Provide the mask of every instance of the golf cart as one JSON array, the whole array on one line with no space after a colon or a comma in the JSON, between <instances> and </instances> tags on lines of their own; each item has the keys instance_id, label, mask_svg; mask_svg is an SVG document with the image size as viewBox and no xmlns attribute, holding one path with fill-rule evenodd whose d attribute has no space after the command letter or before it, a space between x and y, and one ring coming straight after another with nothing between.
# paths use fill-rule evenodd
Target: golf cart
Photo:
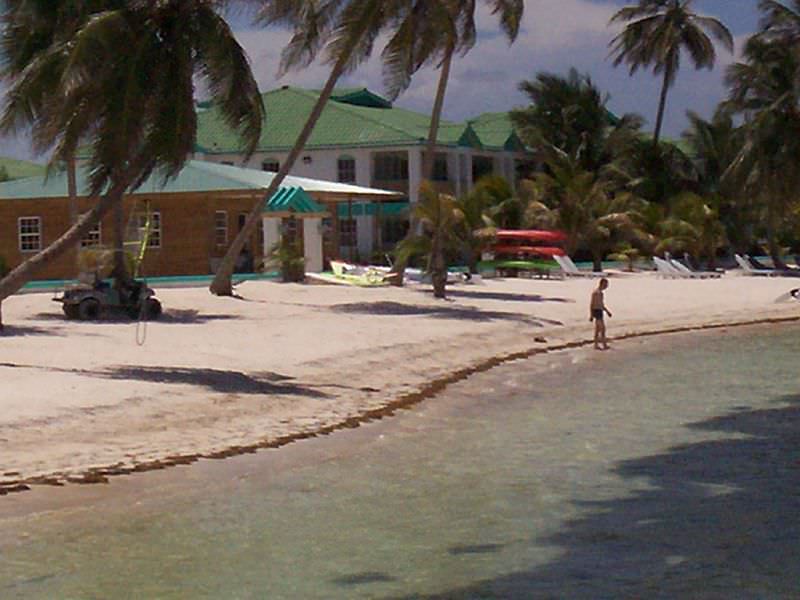
<instances>
[{"instance_id":1,"label":"golf cart","mask_svg":"<svg viewBox=\"0 0 800 600\"><path fill-rule=\"evenodd\" d=\"M162 309L161 303L155 298L155 292L141 281L133 279L125 281L113 279L113 284L96 277L94 283L79 283L66 289L62 296L53 299L61 303L64 314L70 319L93 320L100 318L103 313L109 310L123 311L131 318L149 320L156 319L161 315Z\"/></svg>"}]
</instances>

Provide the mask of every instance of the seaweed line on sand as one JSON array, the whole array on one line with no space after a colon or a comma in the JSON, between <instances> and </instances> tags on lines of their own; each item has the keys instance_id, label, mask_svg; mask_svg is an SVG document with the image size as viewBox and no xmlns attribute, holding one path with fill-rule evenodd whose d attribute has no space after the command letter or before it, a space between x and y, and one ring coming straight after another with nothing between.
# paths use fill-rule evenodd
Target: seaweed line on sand
<instances>
[{"instance_id":1,"label":"seaweed line on sand","mask_svg":"<svg viewBox=\"0 0 800 600\"><path fill-rule=\"evenodd\" d=\"M581 339L547 346L541 346L489 358L471 366L456 370L425 384L418 390L401 395L381 407L369 410L339 422L310 431L303 431L269 439L265 439L246 445L235 445L222 450L205 453L176 455L132 465L121 463L105 467L93 467L78 475L57 473L49 475L18 479L0 484L0 496L30 490L33 485L63 486L68 483L86 484L109 483L109 477L156 470L182 465L188 465L203 459L223 459L246 454L251 454L263 449L275 449L297 441L327 435L341 430L358 428L362 424L393 416L397 411L408 409L439 394L451 385L462 381L475 374L482 373L506 363L545 354L588 346L594 342L590 339ZM610 338L611 342L660 335L749 326L800 322L800 316L776 317L727 322L715 322L627 332Z\"/></svg>"}]
</instances>

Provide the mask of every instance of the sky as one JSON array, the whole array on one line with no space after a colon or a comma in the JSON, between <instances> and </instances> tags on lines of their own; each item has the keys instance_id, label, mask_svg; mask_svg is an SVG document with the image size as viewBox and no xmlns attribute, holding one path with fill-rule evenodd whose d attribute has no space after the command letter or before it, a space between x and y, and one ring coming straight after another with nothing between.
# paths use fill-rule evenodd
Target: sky
<instances>
[{"instance_id":1,"label":"sky","mask_svg":"<svg viewBox=\"0 0 800 600\"><path fill-rule=\"evenodd\" d=\"M610 96L608 106L615 114L638 113L646 119L648 129L653 127L661 81L647 70L630 77L624 65L614 69L608 56L608 44L621 27L608 27L608 20L620 7L633 2L622 0L526 0L523 28L513 46L500 34L496 19L485 10L480 11L478 42L469 53L454 62L444 110L446 118L460 121L491 111L503 111L527 105L527 97L517 90L520 81L533 79L541 71L564 74L572 67L590 76L596 85ZM248 52L257 81L263 92L283 84L320 89L328 73L328 66L319 63L276 79L281 50L290 36L286 31L261 29L252 25L247 14L231 16L231 24L240 42ZM719 47L715 70L695 71L689 60L684 60L676 82L668 97L664 128L666 136L678 137L687 125L686 110L692 110L707 118L725 95L723 80L725 67L737 59ZM721 19L735 36L737 54L747 37L757 29L758 20L757 0L694 0L694 11ZM397 99L396 106L430 113L438 78L437 69L427 68L415 75L410 88ZM379 40L373 58L341 81L343 87L364 86L379 94L383 92ZM33 159L26 139L0 140L0 155Z\"/></svg>"}]
</instances>

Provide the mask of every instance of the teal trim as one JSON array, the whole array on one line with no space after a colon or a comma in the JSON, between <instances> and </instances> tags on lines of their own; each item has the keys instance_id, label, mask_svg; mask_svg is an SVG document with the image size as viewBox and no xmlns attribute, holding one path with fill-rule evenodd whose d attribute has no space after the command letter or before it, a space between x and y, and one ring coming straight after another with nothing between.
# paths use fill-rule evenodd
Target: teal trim
<instances>
[{"instance_id":1,"label":"teal trim","mask_svg":"<svg viewBox=\"0 0 800 600\"><path fill-rule=\"evenodd\" d=\"M146 278L147 284L154 288L163 287L206 287L213 279L214 275L186 275L184 276L167 276ZM63 290L68 285L77 284L76 280L40 280L27 283L19 293L51 292ZM233 275L234 283L253 280L274 280L280 277L279 272L268 272L264 273L237 273Z\"/></svg>"},{"instance_id":2,"label":"teal trim","mask_svg":"<svg viewBox=\"0 0 800 600\"><path fill-rule=\"evenodd\" d=\"M360 202L353 202L351 206L346 203L338 203L337 210L339 218L348 218L351 214L350 210L352 206L352 216L374 216L379 214L383 217L394 216L404 216L408 213L409 207L409 202L386 202L382 203ZM380 208L377 207L380 203Z\"/></svg>"},{"instance_id":3,"label":"teal trim","mask_svg":"<svg viewBox=\"0 0 800 600\"><path fill-rule=\"evenodd\" d=\"M264 210L265 213L276 212L291 212L301 214L312 214L327 213L325 207L319 204L300 187L288 187L279 189L270 199L267 203Z\"/></svg>"}]
</instances>

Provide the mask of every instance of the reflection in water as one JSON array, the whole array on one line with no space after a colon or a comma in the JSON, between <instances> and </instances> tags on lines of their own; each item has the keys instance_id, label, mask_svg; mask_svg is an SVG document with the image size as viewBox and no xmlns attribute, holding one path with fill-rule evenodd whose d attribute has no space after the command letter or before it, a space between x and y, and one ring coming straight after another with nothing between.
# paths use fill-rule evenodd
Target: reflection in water
<instances>
[{"instance_id":1,"label":"reflection in water","mask_svg":"<svg viewBox=\"0 0 800 600\"><path fill-rule=\"evenodd\" d=\"M532 361L512 363L454 386L446 394L396 418L349 433L252 456L140 477L137 484L116 482L95 503L0 522L0 597L329 598L732 597L796 597L800 591L795 573L799 572L800 407L795 367L797 328L755 335L752 330L717 336L685 337L659 342L641 340L601 356L581 352L553 359L550 371L534 370Z\"/></svg>"}]
</instances>

